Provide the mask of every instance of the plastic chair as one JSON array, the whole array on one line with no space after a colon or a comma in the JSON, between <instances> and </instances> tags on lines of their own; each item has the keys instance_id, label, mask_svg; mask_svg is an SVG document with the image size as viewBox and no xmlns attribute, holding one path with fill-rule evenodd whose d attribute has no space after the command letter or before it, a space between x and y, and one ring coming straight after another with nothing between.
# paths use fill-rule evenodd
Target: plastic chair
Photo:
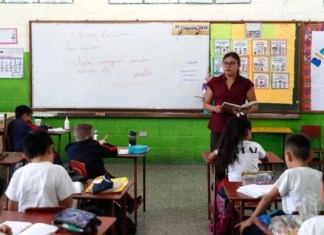
<instances>
[{"instance_id":1,"label":"plastic chair","mask_svg":"<svg viewBox=\"0 0 324 235\"><path fill-rule=\"evenodd\" d=\"M70 166L71 170L75 170L76 171L78 175L88 178L86 167L84 163L74 160L71 160L70 162Z\"/></svg>"},{"instance_id":2,"label":"plastic chair","mask_svg":"<svg viewBox=\"0 0 324 235\"><path fill-rule=\"evenodd\" d=\"M321 136L321 126L319 125L304 125L302 126L301 127L301 132L307 136L311 139L313 145L312 150L314 154L314 156L311 162L311 163L315 163L319 165L319 170L321 170L321 165L323 165L324 163L323 159L322 161L322 156L324 152L324 150L321 146L321 141L322 143Z\"/></svg>"},{"instance_id":3,"label":"plastic chair","mask_svg":"<svg viewBox=\"0 0 324 235\"><path fill-rule=\"evenodd\" d=\"M58 206L56 207L32 207L25 209L25 213L33 212L42 213L57 213L67 208L63 207L64 206Z\"/></svg>"}]
</instances>

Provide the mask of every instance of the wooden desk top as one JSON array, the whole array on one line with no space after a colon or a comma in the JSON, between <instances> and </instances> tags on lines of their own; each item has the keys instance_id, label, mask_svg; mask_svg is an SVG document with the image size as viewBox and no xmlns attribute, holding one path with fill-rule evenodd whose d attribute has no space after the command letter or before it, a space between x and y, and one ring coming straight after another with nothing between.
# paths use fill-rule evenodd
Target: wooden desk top
<instances>
[{"instance_id":1,"label":"wooden desk top","mask_svg":"<svg viewBox=\"0 0 324 235\"><path fill-rule=\"evenodd\" d=\"M284 164L284 161L274 153L272 152L266 152L267 159L261 160L261 165L265 165L278 164ZM209 160L208 158L209 152L201 152L202 156L204 159L206 163L215 163L215 160Z\"/></svg>"},{"instance_id":2,"label":"wooden desk top","mask_svg":"<svg viewBox=\"0 0 324 235\"><path fill-rule=\"evenodd\" d=\"M60 135L67 134L72 132L72 130L67 130L67 129L56 131L54 131L55 129L54 127L54 130L52 129L48 129L48 134L53 135Z\"/></svg>"},{"instance_id":3,"label":"wooden desk top","mask_svg":"<svg viewBox=\"0 0 324 235\"><path fill-rule=\"evenodd\" d=\"M0 214L0 220L3 221L21 221L35 223L41 223L52 224L52 220L55 214L56 213L46 213L28 212L28 213L13 211L3 211L1 216ZM100 226L98 226L98 230L95 234L105 234L113 225L116 221L116 217L104 217L98 216L98 217L102 222ZM60 234L75 234L77 233L69 232L67 230L59 229L57 233Z\"/></svg>"},{"instance_id":4,"label":"wooden desk top","mask_svg":"<svg viewBox=\"0 0 324 235\"><path fill-rule=\"evenodd\" d=\"M9 154L6 157L0 160L0 165L10 165L23 161L25 158L22 152L4 152L4 154Z\"/></svg>"},{"instance_id":5,"label":"wooden desk top","mask_svg":"<svg viewBox=\"0 0 324 235\"><path fill-rule=\"evenodd\" d=\"M72 197L74 199L94 199L107 200L111 201L112 200L119 200L124 197L124 196L129 189L133 184L133 181L129 180L128 184L125 187L122 192L114 193L89 193L83 192L80 194L73 194ZM90 183L87 184L90 185Z\"/></svg>"},{"instance_id":6,"label":"wooden desk top","mask_svg":"<svg viewBox=\"0 0 324 235\"><path fill-rule=\"evenodd\" d=\"M292 129L291 129L287 127L252 127L252 133L262 133L267 134L265 133L282 134L286 134L293 133Z\"/></svg>"}]
</instances>

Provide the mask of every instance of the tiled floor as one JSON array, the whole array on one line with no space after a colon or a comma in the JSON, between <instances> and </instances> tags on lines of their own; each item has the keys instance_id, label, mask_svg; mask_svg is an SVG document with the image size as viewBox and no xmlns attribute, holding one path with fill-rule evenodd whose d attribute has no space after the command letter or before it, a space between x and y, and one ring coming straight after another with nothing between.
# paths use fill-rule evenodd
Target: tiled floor
<instances>
[{"instance_id":1,"label":"tiled floor","mask_svg":"<svg viewBox=\"0 0 324 235\"><path fill-rule=\"evenodd\" d=\"M147 193L147 199L146 212L143 212L143 207L139 207L138 218L137 235L200 235L207 234L207 229L209 223L207 211L207 195L206 172L205 166L190 166L168 165L146 165L147 173L146 177L147 181L146 189ZM133 179L133 164L126 164L117 164L107 165L107 169L114 175L118 177L122 176L126 176ZM140 165L139 176L138 193L141 194L142 190L142 170Z\"/></svg>"}]
</instances>

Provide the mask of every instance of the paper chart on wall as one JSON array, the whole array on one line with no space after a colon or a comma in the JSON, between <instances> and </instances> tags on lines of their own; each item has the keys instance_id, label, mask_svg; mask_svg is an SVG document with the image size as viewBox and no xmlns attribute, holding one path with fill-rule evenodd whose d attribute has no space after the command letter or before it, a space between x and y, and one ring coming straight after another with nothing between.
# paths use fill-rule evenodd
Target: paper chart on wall
<instances>
[{"instance_id":1,"label":"paper chart on wall","mask_svg":"<svg viewBox=\"0 0 324 235\"><path fill-rule=\"evenodd\" d=\"M23 48L0 48L0 78L22 78L23 76Z\"/></svg>"}]
</instances>

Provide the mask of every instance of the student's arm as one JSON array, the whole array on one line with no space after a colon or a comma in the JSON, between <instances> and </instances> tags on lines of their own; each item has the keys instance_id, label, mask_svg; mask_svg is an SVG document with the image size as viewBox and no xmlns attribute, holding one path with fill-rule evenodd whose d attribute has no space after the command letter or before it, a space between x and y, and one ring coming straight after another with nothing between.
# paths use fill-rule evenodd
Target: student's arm
<instances>
[{"instance_id":1,"label":"student's arm","mask_svg":"<svg viewBox=\"0 0 324 235\"><path fill-rule=\"evenodd\" d=\"M275 198L280 196L278 188L274 187L271 191L262 198L257 207L253 213L250 218L234 226L236 227L240 226L240 234L242 234L245 228L251 226L252 224L252 218L256 217L260 215L266 211L266 210L275 199Z\"/></svg>"},{"instance_id":2,"label":"student's arm","mask_svg":"<svg viewBox=\"0 0 324 235\"><path fill-rule=\"evenodd\" d=\"M8 210L11 211L18 211L18 202L16 201L14 201L10 199L8 199Z\"/></svg>"},{"instance_id":3,"label":"student's arm","mask_svg":"<svg viewBox=\"0 0 324 235\"><path fill-rule=\"evenodd\" d=\"M59 200L59 205L65 207L65 208L69 208L72 207L72 202L73 202L71 194L70 196L60 201Z\"/></svg>"},{"instance_id":4,"label":"student's arm","mask_svg":"<svg viewBox=\"0 0 324 235\"><path fill-rule=\"evenodd\" d=\"M216 152L214 151L213 151L209 153L208 158L210 160L215 160L216 156Z\"/></svg>"}]
</instances>

